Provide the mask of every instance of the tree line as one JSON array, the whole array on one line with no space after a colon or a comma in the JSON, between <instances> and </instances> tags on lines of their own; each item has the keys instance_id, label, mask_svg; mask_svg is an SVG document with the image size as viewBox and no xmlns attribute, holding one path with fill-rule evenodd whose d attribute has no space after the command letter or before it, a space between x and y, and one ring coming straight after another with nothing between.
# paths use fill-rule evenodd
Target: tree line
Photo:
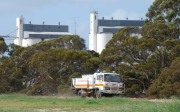
<instances>
[{"instance_id":1,"label":"tree line","mask_svg":"<svg viewBox=\"0 0 180 112\"><path fill-rule=\"evenodd\" d=\"M108 43L100 55L93 51L86 50L85 41L77 35L67 36L63 36L57 39L52 40L39 43L25 48L12 44L8 46L5 43L3 38L0 38L0 93L22 92L31 95L47 95L61 92L70 86L71 78L75 77L79 77L83 74L95 73L98 69L110 72L115 71L123 76L124 81L126 85L126 89L125 96L138 96L144 94L148 96L162 98L180 95L180 44L179 35L180 37L179 20L179 11L178 0L155 0L147 12L147 20L145 20L145 25L140 29L136 27L127 27L119 30ZM138 31L142 35L136 34L132 35L131 31ZM3 56L4 52L8 52L8 56Z\"/></svg>"}]
</instances>

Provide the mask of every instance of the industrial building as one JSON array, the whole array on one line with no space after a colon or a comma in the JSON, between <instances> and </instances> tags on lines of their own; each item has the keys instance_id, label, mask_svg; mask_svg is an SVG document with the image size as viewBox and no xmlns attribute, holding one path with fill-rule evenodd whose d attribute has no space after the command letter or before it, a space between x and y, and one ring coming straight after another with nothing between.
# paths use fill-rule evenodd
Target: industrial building
<instances>
[{"instance_id":1,"label":"industrial building","mask_svg":"<svg viewBox=\"0 0 180 112\"><path fill-rule=\"evenodd\" d=\"M102 19L98 19L98 12L96 11L94 11L90 13L90 24L89 43L89 50L93 50L99 53L100 54L105 47L108 42L112 39L114 33L115 33L120 29L125 27L132 26L140 27L144 26L144 20L140 19L141 20L127 20L129 19L123 20L114 20L113 18L109 19L105 19L103 16ZM45 25L44 22L41 25L37 24L32 24L30 21L28 25L24 23L24 19L21 15L21 17L16 18L16 28L17 30L16 35L16 39L14 40L14 44L24 47L30 46L37 43L57 38L64 35L71 35L73 34L69 33L68 25L61 25L60 23L57 25ZM135 32L136 34L139 32Z\"/></svg>"},{"instance_id":2,"label":"industrial building","mask_svg":"<svg viewBox=\"0 0 180 112\"><path fill-rule=\"evenodd\" d=\"M57 25L45 25L44 22L40 25L36 24L31 24L31 22L28 23L30 24L26 24L24 23L24 19L21 15L21 17L16 18L16 28L17 30L16 35L16 39L14 40L14 44L24 47L30 46L37 43L44 41L45 41L57 38L64 35L72 35L72 34L68 32L68 25L61 25L60 23Z\"/></svg>"},{"instance_id":3,"label":"industrial building","mask_svg":"<svg viewBox=\"0 0 180 112\"><path fill-rule=\"evenodd\" d=\"M144 20L140 19L141 20L127 20L129 19L123 20L114 20L113 18L109 19L104 19L104 17L101 18L103 19L98 19L98 12L96 11L94 11L90 13L90 26L89 43L89 50L93 50L99 53L100 54L105 47L105 46L108 42L112 38L114 33L115 33L120 29L126 27L133 26L138 27L142 27L144 24ZM134 32L137 33L139 32Z\"/></svg>"}]
</instances>

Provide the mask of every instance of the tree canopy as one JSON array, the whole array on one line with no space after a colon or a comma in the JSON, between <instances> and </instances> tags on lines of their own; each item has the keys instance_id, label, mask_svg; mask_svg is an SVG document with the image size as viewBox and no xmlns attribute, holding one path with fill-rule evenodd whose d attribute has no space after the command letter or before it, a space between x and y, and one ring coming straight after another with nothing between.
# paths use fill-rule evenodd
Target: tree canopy
<instances>
[{"instance_id":1,"label":"tree canopy","mask_svg":"<svg viewBox=\"0 0 180 112\"><path fill-rule=\"evenodd\" d=\"M7 46L4 40L4 38L0 37L0 59L2 57L3 53L7 50Z\"/></svg>"},{"instance_id":2,"label":"tree canopy","mask_svg":"<svg viewBox=\"0 0 180 112\"><path fill-rule=\"evenodd\" d=\"M99 67L100 61L96 54L85 50L84 40L78 36L74 35L70 36L64 36L57 39L52 40L43 42L24 48L13 44L8 47L10 47L9 56L8 58L2 60L2 64L0 66L0 84L1 82L0 91L1 93L6 92L13 92L22 91L28 94L33 95L43 95L48 94L57 93L59 87L64 86L69 86L72 77L77 76L76 74L94 73L97 69Z\"/></svg>"},{"instance_id":3,"label":"tree canopy","mask_svg":"<svg viewBox=\"0 0 180 112\"><path fill-rule=\"evenodd\" d=\"M64 91L63 87L69 87L72 77L79 77L83 74L95 73L97 69L104 70L108 72L116 71L122 75L126 86L126 96L136 96L142 93L148 93L147 95L160 98L169 97L180 94L179 84L180 46L179 33L180 35L179 25L180 21L179 0L155 0L147 12L147 20L142 28L132 27L126 27L121 29L113 35L112 39L108 42L105 48L100 55L93 51L86 51L85 40L76 35L71 35L63 36L57 39L42 42L25 48L12 44L7 47L3 38L0 37L0 57L4 54L8 47L9 56L4 58L0 58L0 93L15 92L21 92L32 95L43 95L55 93L60 91ZM131 33L137 31L140 33Z\"/></svg>"},{"instance_id":4,"label":"tree canopy","mask_svg":"<svg viewBox=\"0 0 180 112\"><path fill-rule=\"evenodd\" d=\"M171 23L175 24L179 26L180 24L180 5L179 7L180 0L155 0L148 10L147 14L146 15L150 21L163 21L167 23Z\"/></svg>"},{"instance_id":5,"label":"tree canopy","mask_svg":"<svg viewBox=\"0 0 180 112\"><path fill-rule=\"evenodd\" d=\"M152 97L167 98L172 96L176 96L180 95L180 68L179 70L180 66L180 57L176 58L171 64L170 67L167 67L163 69L159 77L153 81L153 82L149 89L148 94Z\"/></svg>"},{"instance_id":6,"label":"tree canopy","mask_svg":"<svg viewBox=\"0 0 180 112\"><path fill-rule=\"evenodd\" d=\"M178 38L179 36L178 29L175 25L171 24L167 24L163 22L149 22L145 24L145 26L141 29L139 29L135 27L129 27L121 29L113 36L112 40L110 40L101 54L100 57L102 60L101 68L104 68L109 71L113 71L113 70L117 71L121 74L124 75L125 80L128 84L126 84L127 89L125 90L129 91L128 88L129 82L128 80L135 79L134 81L139 83L140 89L138 90L142 91L145 85L145 89L149 88L149 87L154 79L157 78L163 68L168 67L170 66L171 62L175 59L180 55L179 50L180 52L180 42ZM131 33L134 30L139 30L141 34L140 38L139 35L135 35ZM130 85L131 90L133 88L132 87L137 90L139 88L135 85Z\"/></svg>"}]
</instances>

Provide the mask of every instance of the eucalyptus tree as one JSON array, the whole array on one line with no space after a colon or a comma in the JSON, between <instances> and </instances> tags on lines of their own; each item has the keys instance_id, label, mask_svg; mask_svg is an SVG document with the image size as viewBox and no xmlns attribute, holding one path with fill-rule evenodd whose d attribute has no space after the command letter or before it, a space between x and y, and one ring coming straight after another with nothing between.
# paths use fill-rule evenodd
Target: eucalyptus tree
<instances>
[{"instance_id":1,"label":"eucalyptus tree","mask_svg":"<svg viewBox=\"0 0 180 112\"><path fill-rule=\"evenodd\" d=\"M57 91L58 86L63 85L68 85L69 87L68 83L69 77L75 73L81 74L84 73L85 66L86 61L94 57L92 53L85 51L85 47L84 40L78 36L74 35L70 35L68 36L63 36L57 39L52 40L39 43L28 47L24 49L23 49L18 58L19 62L23 62L21 66L25 72L22 73L24 86L25 85L27 87L26 92L28 94L46 94L58 92ZM16 52L12 52L11 54L16 54ZM95 67L91 69L94 69L97 65L96 63L96 66L92 66ZM21 51L21 49L18 50Z\"/></svg>"},{"instance_id":2,"label":"eucalyptus tree","mask_svg":"<svg viewBox=\"0 0 180 112\"><path fill-rule=\"evenodd\" d=\"M176 26L180 26L180 4L179 6L180 0L155 0L148 10L147 14L146 15L148 18L148 20L153 21L163 21L167 23L172 23L178 25Z\"/></svg>"},{"instance_id":3,"label":"eucalyptus tree","mask_svg":"<svg viewBox=\"0 0 180 112\"><path fill-rule=\"evenodd\" d=\"M106 70L113 71L113 70L117 71L123 75L127 81L129 77L136 78L136 82L138 79L139 81L144 83L141 85L145 85L146 89L150 86L151 82L156 78L157 78L161 71L164 67L168 67L172 61L173 60L180 55L179 53L180 49L180 42L178 38L178 30L176 26L174 25L167 24L162 22L149 22L141 29L139 29L141 34L141 35L140 39L138 36L134 35L131 34L132 31L138 29L132 27L121 29L117 32L106 46L106 49L101 53L100 58L102 62L101 68L105 68Z\"/></svg>"},{"instance_id":4,"label":"eucalyptus tree","mask_svg":"<svg viewBox=\"0 0 180 112\"><path fill-rule=\"evenodd\" d=\"M2 57L3 53L7 50L7 46L5 42L4 38L0 37L0 59Z\"/></svg>"},{"instance_id":5,"label":"eucalyptus tree","mask_svg":"<svg viewBox=\"0 0 180 112\"><path fill-rule=\"evenodd\" d=\"M28 60L28 73L24 76L26 76L25 81L26 79L26 85L30 86L27 92L29 94L46 94L56 92L58 87L64 85L69 86L69 81L68 83L70 77L74 76L74 73L78 73L83 74L85 68L84 68L87 62L91 60L92 56L89 52L81 50L82 51L74 50L69 50L59 48L55 49L51 49L47 51L33 54ZM97 67L97 63L96 66L93 65L93 67ZM94 68L90 68L93 69L95 69Z\"/></svg>"},{"instance_id":6,"label":"eucalyptus tree","mask_svg":"<svg viewBox=\"0 0 180 112\"><path fill-rule=\"evenodd\" d=\"M149 80L149 75L140 73L135 70L134 67L138 65L145 65L147 64L147 60L150 55L153 51L154 49L154 45L156 45L157 44L154 39L148 39L139 38L138 36L134 35L131 34L131 32L135 30L139 30L138 28L134 27L128 27L126 28L120 29L107 44L105 50L101 53L100 58L102 61L101 68L104 69L104 68L108 71L116 71L121 74L123 75L125 83L127 84L127 92L134 91L135 93L139 87L136 86L136 83L142 82ZM139 81L134 81L136 82L130 84L129 82L133 82L129 80L131 78L135 78ZM143 86L145 84L141 85L143 84L139 84L140 87Z\"/></svg>"},{"instance_id":7,"label":"eucalyptus tree","mask_svg":"<svg viewBox=\"0 0 180 112\"><path fill-rule=\"evenodd\" d=\"M154 49L149 58L149 63L153 64L152 69L154 69L154 73L152 73L156 75L159 74L162 68L170 66L170 64L179 54L180 46L179 33L179 29L175 26L177 25L172 24L168 24L163 22L150 22L146 24L145 25L141 30L142 38L146 40L151 39L151 40L153 39L156 44L153 45L153 44L150 46L154 46Z\"/></svg>"},{"instance_id":8,"label":"eucalyptus tree","mask_svg":"<svg viewBox=\"0 0 180 112\"><path fill-rule=\"evenodd\" d=\"M37 94L41 95L46 94L57 93L58 89L62 86L69 86L71 78L78 75L87 73L91 73L95 71L99 67L100 61L96 52L86 51L84 39L83 39L76 35L69 35L67 36L63 36L57 39L52 40L39 43L25 48L12 44L9 47L9 57L3 59L0 65L0 93L5 92L13 92L22 91L28 94L32 94L36 95ZM0 50L4 52L4 48ZM1 46L5 44L0 44Z\"/></svg>"},{"instance_id":9,"label":"eucalyptus tree","mask_svg":"<svg viewBox=\"0 0 180 112\"><path fill-rule=\"evenodd\" d=\"M180 66L180 57L178 57L174 60L173 60L170 66L171 67L164 68L161 72L161 73L158 78L154 80L152 85L150 87L148 91L148 95L152 97L164 98L168 98L172 96L176 96L178 97L180 93L180 86L177 85L180 85L180 68L179 70Z\"/></svg>"},{"instance_id":10,"label":"eucalyptus tree","mask_svg":"<svg viewBox=\"0 0 180 112\"><path fill-rule=\"evenodd\" d=\"M80 50L84 50L86 49L85 45L85 41L82 37L81 39L78 35L65 35L67 36L62 36L56 39L51 40L49 41L45 41L34 45L35 48L36 46L36 50L38 50L45 51L49 49L53 49L60 48L65 49Z\"/></svg>"}]
</instances>

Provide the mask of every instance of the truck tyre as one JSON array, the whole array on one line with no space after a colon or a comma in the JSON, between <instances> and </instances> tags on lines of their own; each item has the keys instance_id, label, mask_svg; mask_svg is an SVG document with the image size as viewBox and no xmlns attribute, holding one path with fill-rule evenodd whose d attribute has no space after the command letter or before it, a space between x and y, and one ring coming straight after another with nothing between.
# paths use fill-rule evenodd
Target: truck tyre
<instances>
[{"instance_id":1,"label":"truck tyre","mask_svg":"<svg viewBox=\"0 0 180 112\"><path fill-rule=\"evenodd\" d=\"M96 90L95 93L95 97L96 99L101 98L101 92L98 90Z\"/></svg>"},{"instance_id":2,"label":"truck tyre","mask_svg":"<svg viewBox=\"0 0 180 112\"><path fill-rule=\"evenodd\" d=\"M78 96L81 96L82 95L82 91L80 89L77 93Z\"/></svg>"},{"instance_id":3,"label":"truck tyre","mask_svg":"<svg viewBox=\"0 0 180 112\"><path fill-rule=\"evenodd\" d=\"M84 90L79 90L78 92L78 96L82 97L80 98L85 98L86 96L85 92L84 94L83 91Z\"/></svg>"}]
</instances>

